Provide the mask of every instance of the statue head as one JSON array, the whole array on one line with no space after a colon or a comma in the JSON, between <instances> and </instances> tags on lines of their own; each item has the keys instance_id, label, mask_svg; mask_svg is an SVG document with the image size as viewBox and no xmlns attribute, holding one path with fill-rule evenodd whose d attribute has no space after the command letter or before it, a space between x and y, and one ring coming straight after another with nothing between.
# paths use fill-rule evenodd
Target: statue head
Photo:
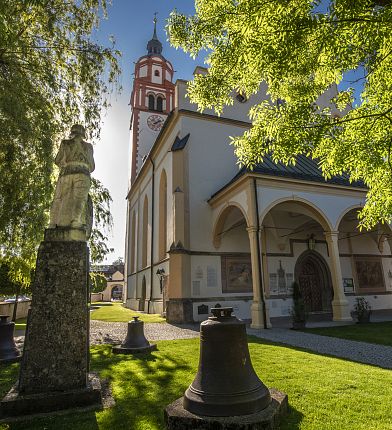
<instances>
[{"instance_id":1,"label":"statue head","mask_svg":"<svg viewBox=\"0 0 392 430\"><path fill-rule=\"evenodd\" d=\"M70 135L69 138L72 139L75 137L80 137L85 138L86 136L85 129L82 125L78 124L76 124L71 127Z\"/></svg>"}]
</instances>

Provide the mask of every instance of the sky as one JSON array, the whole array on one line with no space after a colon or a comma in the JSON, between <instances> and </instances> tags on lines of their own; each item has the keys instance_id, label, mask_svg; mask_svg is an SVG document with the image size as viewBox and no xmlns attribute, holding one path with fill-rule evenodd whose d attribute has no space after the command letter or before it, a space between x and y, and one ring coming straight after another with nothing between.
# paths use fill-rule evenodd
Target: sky
<instances>
[{"instance_id":1,"label":"sky","mask_svg":"<svg viewBox=\"0 0 392 430\"><path fill-rule=\"evenodd\" d=\"M126 197L129 179L130 153L130 135L129 126L131 114L129 103L133 80L134 64L141 56L146 54L146 46L153 33L153 23L154 13L157 12L157 34L163 45L163 54L173 65L176 71L174 79L190 79L197 64L202 64L202 60L195 61L182 51L170 47L164 28L166 19L174 8L185 14L192 14L194 10L194 0L145 0L141 1L129 0L113 0L113 4L108 8L108 19L102 21L100 27L95 36L101 45L110 46L109 37L114 36L116 46L122 53L120 64L122 71L119 81L122 88L121 94L113 93L110 98L111 106L105 114L102 121L101 139L95 143L94 150L96 169L93 175L103 183L110 191L113 201L111 208L114 224L112 231L109 235L109 247L114 248L114 252L108 255L103 263L111 263L119 257L124 257L126 220Z\"/></svg>"}]
</instances>

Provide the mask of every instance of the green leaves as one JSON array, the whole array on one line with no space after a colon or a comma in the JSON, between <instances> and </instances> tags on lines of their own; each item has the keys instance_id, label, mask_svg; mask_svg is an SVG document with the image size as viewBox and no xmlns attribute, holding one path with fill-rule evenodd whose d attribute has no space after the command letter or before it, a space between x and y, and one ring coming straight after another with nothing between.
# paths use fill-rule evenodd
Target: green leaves
<instances>
[{"instance_id":1,"label":"green leaves","mask_svg":"<svg viewBox=\"0 0 392 430\"><path fill-rule=\"evenodd\" d=\"M192 102L198 103L200 109L213 108L219 115L227 104L231 104L237 91L248 95L258 92L263 83L267 83L269 100L261 103L250 110L253 127L242 136L232 140L239 163L250 167L261 161L264 154L272 153L273 160L294 163L296 154L304 154L320 160L320 165L326 177L346 171L352 180L362 180L369 188L366 205L361 214L361 225L369 228L380 222L392 222L392 166L391 153L392 129L392 1L348 0L332 0L324 2L308 0L241 0L236 2L223 0L196 0L196 15L188 17L174 11L169 19L167 28L171 43L194 55L206 49L206 62L209 66L207 75L197 76L189 85L189 95ZM353 70L363 70L362 76L348 85L342 81ZM354 87L361 91L361 99L354 100Z\"/></svg>"},{"instance_id":2,"label":"green leaves","mask_svg":"<svg viewBox=\"0 0 392 430\"><path fill-rule=\"evenodd\" d=\"M67 134L74 123L83 123L90 134L89 139L99 137L101 110L107 103L107 97L116 81L119 72L118 61L119 52L115 50L113 45L107 48L96 44L90 36L99 23L99 17L106 15L106 0L92 0L71 1L53 0L29 0L19 1L5 0L0 3L0 174L0 259L8 261L14 275L28 281L31 267L35 264L36 248L43 236L43 230L47 224L54 183L53 160L58 144ZM98 222L102 224L109 219L104 210ZM103 199L109 200L106 191L98 187L98 192L103 192ZM105 234L98 240L104 244Z\"/></svg>"}]
</instances>

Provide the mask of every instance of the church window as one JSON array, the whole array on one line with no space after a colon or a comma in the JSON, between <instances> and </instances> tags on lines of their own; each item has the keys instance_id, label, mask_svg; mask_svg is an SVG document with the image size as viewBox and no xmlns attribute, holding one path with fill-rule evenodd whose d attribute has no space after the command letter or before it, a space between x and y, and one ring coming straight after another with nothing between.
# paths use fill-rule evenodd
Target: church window
<instances>
[{"instance_id":1,"label":"church window","mask_svg":"<svg viewBox=\"0 0 392 430\"><path fill-rule=\"evenodd\" d=\"M142 236L142 268L145 268L147 265L147 256L148 234L148 200L147 196L145 196L143 208L143 215Z\"/></svg>"},{"instance_id":2,"label":"church window","mask_svg":"<svg viewBox=\"0 0 392 430\"><path fill-rule=\"evenodd\" d=\"M151 110L155 110L155 100L154 95L150 94L148 97L148 109Z\"/></svg>"},{"instance_id":3,"label":"church window","mask_svg":"<svg viewBox=\"0 0 392 430\"><path fill-rule=\"evenodd\" d=\"M159 252L159 259L162 260L166 257L167 247L167 176L165 170L163 170L161 175L159 189L159 248L158 246Z\"/></svg>"},{"instance_id":4,"label":"church window","mask_svg":"<svg viewBox=\"0 0 392 430\"><path fill-rule=\"evenodd\" d=\"M135 271L135 255L136 235L136 215L134 211L132 218L131 235L131 240L130 259L130 273L134 273Z\"/></svg>"},{"instance_id":5,"label":"church window","mask_svg":"<svg viewBox=\"0 0 392 430\"><path fill-rule=\"evenodd\" d=\"M159 70L155 70L154 75L158 77L160 76Z\"/></svg>"},{"instance_id":6,"label":"church window","mask_svg":"<svg viewBox=\"0 0 392 430\"><path fill-rule=\"evenodd\" d=\"M159 96L157 98L157 109L155 110L162 112L163 110L163 98Z\"/></svg>"}]
</instances>

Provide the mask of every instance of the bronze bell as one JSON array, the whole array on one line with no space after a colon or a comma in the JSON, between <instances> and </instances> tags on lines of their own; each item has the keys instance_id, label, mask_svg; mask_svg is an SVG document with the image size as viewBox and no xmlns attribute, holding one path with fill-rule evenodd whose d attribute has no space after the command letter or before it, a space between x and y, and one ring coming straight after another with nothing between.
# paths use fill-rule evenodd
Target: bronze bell
<instances>
[{"instance_id":1,"label":"bronze bell","mask_svg":"<svg viewBox=\"0 0 392 430\"><path fill-rule=\"evenodd\" d=\"M7 322L9 315L0 315L0 362L5 362L14 361L18 360L21 356L20 352L16 346L14 339L14 330L15 322Z\"/></svg>"},{"instance_id":2,"label":"bronze bell","mask_svg":"<svg viewBox=\"0 0 392 430\"><path fill-rule=\"evenodd\" d=\"M134 316L132 321L128 321L128 328L127 335L124 341L121 345L112 347L113 354L114 353L130 354L146 352L156 349L156 345L149 343L144 334L144 323L141 321L139 321L139 316Z\"/></svg>"},{"instance_id":3,"label":"bronze bell","mask_svg":"<svg viewBox=\"0 0 392 430\"><path fill-rule=\"evenodd\" d=\"M194 380L185 393L183 401L183 407L190 412L199 415L224 417L251 414L261 411L270 404L271 398L269 390L260 380L255 372L251 363L246 336L246 324L242 321L231 315L233 309L229 307L211 308L213 316L200 324L200 355L198 372Z\"/></svg>"}]
</instances>

